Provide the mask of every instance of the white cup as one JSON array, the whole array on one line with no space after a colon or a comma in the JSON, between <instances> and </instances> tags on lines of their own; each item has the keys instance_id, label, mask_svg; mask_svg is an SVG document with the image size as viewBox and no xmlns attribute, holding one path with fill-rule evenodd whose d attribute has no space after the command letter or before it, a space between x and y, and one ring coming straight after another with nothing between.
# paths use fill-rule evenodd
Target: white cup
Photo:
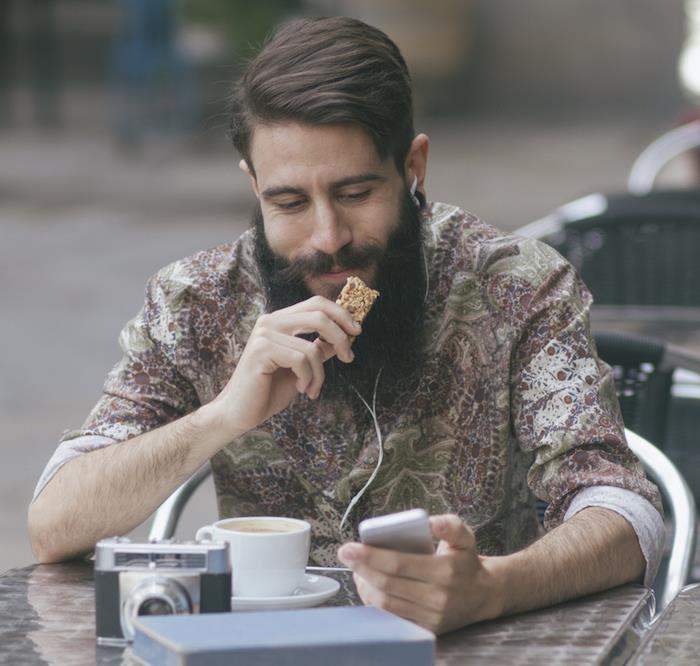
<instances>
[{"instance_id":1,"label":"white cup","mask_svg":"<svg viewBox=\"0 0 700 666\"><path fill-rule=\"evenodd\" d=\"M196 540L209 539L228 542L232 571L233 595L237 597L274 597L291 595L301 584L309 556L310 542L310 524L303 520L281 517L239 517L220 520L197 531Z\"/></svg>"}]
</instances>

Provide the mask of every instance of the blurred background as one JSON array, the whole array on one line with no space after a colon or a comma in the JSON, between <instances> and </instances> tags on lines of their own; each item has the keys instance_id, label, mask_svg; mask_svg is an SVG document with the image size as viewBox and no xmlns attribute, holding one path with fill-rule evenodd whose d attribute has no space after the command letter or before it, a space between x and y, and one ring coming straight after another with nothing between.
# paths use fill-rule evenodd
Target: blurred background
<instances>
[{"instance_id":1,"label":"blurred background","mask_svg":"<svg viewBox=\"0 0 700 666\"><path fill-rule=\"evenodd\" d=\"M0 0L0 292L1 296L0 427L5 462L0 469L0 571L33 562L25 527L26 510L37 480L63 430L79 426L98 397L105 374L120 355L116 340L121 326L140 309L145 279L163 265L197 250L234 239L246 228L253 198L227 137L227 97L241 65L276 23L291 16L314 14L356 16L385 30L402 48L414 76L418 128L432 138L427 187L429 198L459 204L503 229L514 229L539 218L565 202L593 192L623 191L632 162L648 143L695 112L693 89L699 81L700 19L697 0L571 0L561 4L546 0L268 0ZM192 536L195 527L215 519L213 491L205 488L186 512L180 533ZM668 179L692 179L692 164L670 168Z\"/></svg>"}]
</instances>

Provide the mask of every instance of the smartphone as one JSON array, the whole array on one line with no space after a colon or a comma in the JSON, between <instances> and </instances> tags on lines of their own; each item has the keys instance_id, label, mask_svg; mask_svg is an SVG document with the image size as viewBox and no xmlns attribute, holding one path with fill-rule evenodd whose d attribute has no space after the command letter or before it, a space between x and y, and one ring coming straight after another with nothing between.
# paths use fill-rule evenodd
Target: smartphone
<instances>
[{"instance_id":1,"label":"smartphone","mask_svg":"<svg viewBox=\"0 0 700 666\"><path fill-rule=\"evenodd\" d=\"M359 533L362 542L371 546L410 553L423 554L430 554L434 552L433 536L429 524L427 511L420 509L413 509L405 511L367 519L361 522L359 526Z\"/></svg>"}]
</instances>

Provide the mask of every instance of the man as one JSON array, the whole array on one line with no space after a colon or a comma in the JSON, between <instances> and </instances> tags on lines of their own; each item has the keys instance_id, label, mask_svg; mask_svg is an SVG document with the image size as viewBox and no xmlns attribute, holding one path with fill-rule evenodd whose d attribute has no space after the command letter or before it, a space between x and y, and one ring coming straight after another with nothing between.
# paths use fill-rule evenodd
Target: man
<instances>
[{"instance_id":1,"label":"man","mask_svg":"<svg viewBox=\"0 0 700 666\"><path fill-rule=\"evenodd\" d=\"M246 70L234 98L232 136L258 200L251 230L232 243L167 266L150 281L143 310L122 332L123 359L108 376L103 395L81 430L67 433L39 482L28 516L33 547L40 561L56 561L90 550L101 537L129 532L208 459L212 462L220 515L287 515L307 518L313 527L312 561L329 566L339 560L353 569L361 598L439 632L635 580L653 578L664 538L658 493L626 446L610 370L595 357L588 325L589 295L570 266L546 246L503 234L456 207L425 201L429 138L413 131L410 77L398 49L382 32L349 18L301 19L281 27ZM404 554L355 544L357 522L366 517L418 506L428 509L439 546L434 556ZM334 300L348 275L357 275L382 293L361 329ZM549 503L545 535L538 539L533 493Z\"/></svg>"}]
</instances>

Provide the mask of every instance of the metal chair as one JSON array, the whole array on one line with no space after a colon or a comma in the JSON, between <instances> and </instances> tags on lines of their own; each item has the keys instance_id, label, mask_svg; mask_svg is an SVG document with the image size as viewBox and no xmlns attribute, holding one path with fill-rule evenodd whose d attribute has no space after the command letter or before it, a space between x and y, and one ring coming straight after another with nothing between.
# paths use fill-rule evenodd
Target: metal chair
<instances>
[{"instance_id":1,"label":"metal chair","mask_svg":"<svg viewBox=\"0 0 700 666\"><path fill-rule=\"evenodd\" d=\"M177 488L163 503L154 514L149 533L148 538L160 540L174 537L180 517L185 506L193 494L206 479L212 475L210 464L206 463L191 477Z\"/></svg>"},{"instance_id":2,"label":"metal chair","mask_svg":"<svg viewBox=\"0 0 700 666\"><path fill-rule=\"evenodd\" d=\"M679 190L675 191L656 191L640 196L629 194L607 195L597 193L566 204L545 217L517 230L517 234L542 240L556 249L573 264L593 294L597 305L632 306L661 306L675 310L666 314L675 317L692 317L700 323L700 262L696 259L700 254L700 190Z\"/></svg>"},{"instance_id":3,"label":"metal chair","mask_svg":"<svg viewBox=\"0 0 700 666\"><path fill-rule=\"evenodd\" d=\"M687 583L692 569L697 537L697 518L694 497L683 477L669 459L650 442L630 430L626 430L626 436L630 448L641 461L649 478L659 487L667 512L671 513L673 521L673 536L671 540L669 557L662 565L654 586L657 597L657 612L661 611L678 593Z\"/></svg>"},{"instance_id":4,"label":"metal chair","mask_svg":"<svg viewBox=\"0 0 700 666\"><path fill-rule=\"evenodd\" d=\"M689 150L700 146L700 120L685 124L666 133L651 143L639 156L634 163L628 178L628 191L633 194L642 195L651 192L657 178L663 167L673 159Z\"/></svg>"}]
</instances>

